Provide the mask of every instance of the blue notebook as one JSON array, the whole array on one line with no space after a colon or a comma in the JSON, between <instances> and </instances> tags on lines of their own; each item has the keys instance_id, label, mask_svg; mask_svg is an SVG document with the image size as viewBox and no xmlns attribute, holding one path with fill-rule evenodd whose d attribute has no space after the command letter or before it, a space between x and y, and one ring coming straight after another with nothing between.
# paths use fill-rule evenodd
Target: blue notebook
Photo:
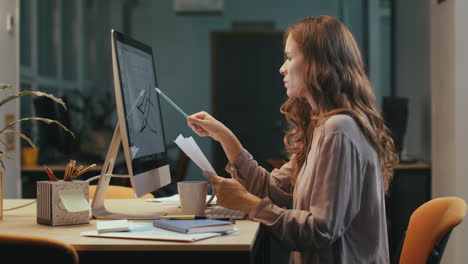
<instances>
[{"instance_id":1,"label":"blue notebook","mask_svg":"<svg viewBox=\"0 0 468 264\"><path fill-rule=\"evenodd\" d=\"M209 219L182 220L158 219L160 220L154 220L153 225L157 227L177 232L189 234L194 233L217 232L226 232L235 230L235 226L233 222L229 221Z\"/></svg>"}]
</instances>

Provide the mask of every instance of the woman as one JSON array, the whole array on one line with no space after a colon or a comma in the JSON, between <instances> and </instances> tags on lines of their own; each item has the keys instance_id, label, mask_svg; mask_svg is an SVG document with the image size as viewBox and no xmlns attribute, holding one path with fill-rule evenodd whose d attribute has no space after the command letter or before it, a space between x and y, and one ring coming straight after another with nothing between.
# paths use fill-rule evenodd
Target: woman
<instances>
[{"instance_id":1,"label":"woman","mask_svg":"<svg viewBox=\"0 0 468 264\"><path fill-rule=\"evenodd\" d=\"M285 136L284 140L287 151L292 154L290 161L281 168L270 173L258 165L229 129L205 112L198 113L188 117L189 126L200 136L210 136L221 144L229 160L227 169L234 178L228 179L205 173L215 189L219 205L248 213L249 219L261 222L281 241L292 250L299 252L301 263L389 263L385 208L385 194L393 173L392 168L397 162L394 146L381 116L376 109L372 87L365 73L361 55L355 40L344 24L331 16L310 17L299 21L285 32L285 61L280 70L289 99L280 107L292 128ZM293 209L284 209L291 201Z\"/></svg>"}]
</instances>

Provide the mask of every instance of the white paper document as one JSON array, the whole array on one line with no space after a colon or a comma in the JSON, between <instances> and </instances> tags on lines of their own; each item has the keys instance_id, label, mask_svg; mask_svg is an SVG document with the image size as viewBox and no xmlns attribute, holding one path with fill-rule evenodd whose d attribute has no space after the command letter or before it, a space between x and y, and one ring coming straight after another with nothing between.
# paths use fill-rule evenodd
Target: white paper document
<instances>
[{"instance_id":1,"label":"white paper document","mask_svg":"<svg viewBox=\"0 0 468 264\"><path fill-rule=\"evenodd\" d=\"M216 174L215 170L214 169L205 156L195 141L192 137L185 138L181 135L179 135L174 142L175 142L184 153L203 171L207 171Z\"/></svg>"},{"instance_id":2,"label":"white paper document","mask_svg":"<svg viewBox=\"0 0 468 264\"><path fill-rule=\"evenodd\" d=\"M176 241L187 242L191 242L208 238L213 237L224 235L232 232L222 233L207 233L185 234L171 231L155 227L152 226L152 223L142 223L139 225L146 225L151 229L147 231L135 232L116 232L100 233L96 230L81 232L81 236L103 237L110 238L124 238L133 239L156 240ZM233 232L235 232L239 229L236 228Z\"/></svg>"}]
</instances>

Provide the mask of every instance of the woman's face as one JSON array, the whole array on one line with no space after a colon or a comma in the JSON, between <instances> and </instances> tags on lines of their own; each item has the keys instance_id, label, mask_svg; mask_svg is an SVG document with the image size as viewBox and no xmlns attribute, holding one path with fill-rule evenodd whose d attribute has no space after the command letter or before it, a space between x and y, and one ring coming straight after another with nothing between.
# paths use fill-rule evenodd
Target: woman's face
<instances>
[{"instance_id":1,"label":"woman's face","mask_svg":"<svg viewBox=\"0 0 468 264\"><path fill-rule=\"evenodd\" d=\"M286 41L284 55L285 57L285 61L281 67L280 72L284 77L283 79L285 88L287 89L287 94L289 98L297 98L303 96L306 87L304 77L304 58L303 54L299 49L296 42L289 35Z\"/></svg>"}]
</instances>

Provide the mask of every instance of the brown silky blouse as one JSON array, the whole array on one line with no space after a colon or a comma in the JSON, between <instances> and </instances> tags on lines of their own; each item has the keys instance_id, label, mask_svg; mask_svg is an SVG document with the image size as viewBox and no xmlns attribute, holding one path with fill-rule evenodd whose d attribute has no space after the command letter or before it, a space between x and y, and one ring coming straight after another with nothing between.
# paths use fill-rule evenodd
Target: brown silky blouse
<instances>
[{"instance_id":1,"label":"brown silky blouse","mask_svg":"<svg viewBox=\"0 0 468 264\"><path fill-rule=\"evenodd\" d=\"M300 263L389 263L387 231L385 209L385 204L382 174L377 153L362 133L354 119L346 115L335 115L315 129L312 144L306 162L301 169L295 185L291 185L292 170L290 162L270 172L259 166L247 151L242 152L233 164L228 164L227 171L249 191L263 199L249 214L249 218L262 224L287 247L293 251L298 251ZM292 209L286 209L292 204Z\"/></svg>"}]
</instances>

